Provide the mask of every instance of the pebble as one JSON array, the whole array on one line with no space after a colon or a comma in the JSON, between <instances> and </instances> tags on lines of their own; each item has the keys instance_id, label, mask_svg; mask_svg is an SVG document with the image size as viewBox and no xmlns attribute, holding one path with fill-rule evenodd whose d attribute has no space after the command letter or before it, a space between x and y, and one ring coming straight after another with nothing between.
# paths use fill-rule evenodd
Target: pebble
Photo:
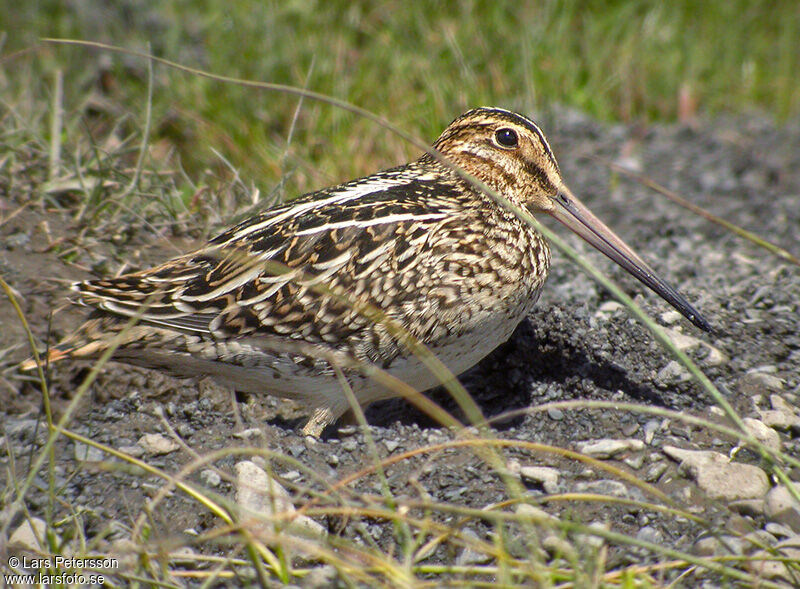
<instances>
[{"instance_id":1,"label":"pebble","mask_svg":"<svg viewBox=\"0 0 800 589\"><path fill-rule=\"evenodd\" d=\"M786 526L779 523L773 522L769 522L764 526L764 531L770 534L776 538L791 538L796 535L795 531Z\"/></svg>"},{"instance_id":2,"label":"pebble","mask_svg":"<svg viewBox=\"0 0 800 589\"><path fill-rule=\"evenodd\" d=\"M242 519L249 520L254 529L263 529L270 534L275 533L279 528L281 535L291 531L303 535L325 536L325 529L318 523L305 515L299 515L293 518L286 518L296 512L289 493L274 479L270 478L266 471L250 461L241 461L235 465L236 485L236 503L245 510L261 516L256 522L252 522L253 518L246 515ZM276 520L274 529L270 520Z\"/></svg>"},{"instance_id":3,"label":"pebble","mask_svg":"<svg viewBox=\"0 0 800 589\"><path fill-rule=\"evenodd\" d=\"M656 432L658 432L661 427L661 421L654 419L648 421L643 428L645 436L644 435L644 440L646 444L650 445L654 438Z\"/></svg>"},{"instance_id":4,"label":"pebble","mask_svg":"<svg viewBox=\"0 0 800 589\"><path fill-rule=\"evenodd\" d=\"M784 387L783 381L779 378L770 373L756 370L750 370L743 376L739 380L739 389L746 394L755 394L764 393L770 391L781 391Z\"/></svg>"},{"instance_id":5,"label":"pebble","mask_svg":"<svg viewBox=\"0 0 800 589\"><path fill-rule=\"evenodd\" d=\"M205 469L200 472L200 478L202 482L208 486L212 487L216 487L221 484L221 477L215 470L211 469Z\"/></svg>"},{"instance_id":6,"label":"pebble","mask_svg":"<svg viewBox=\"0 0 800 589\"><path fill-rule=\"evenodd\" d=\"M780 451L781 447L781 442L779 434L773 429L765 424L763 421L751 418L743 418L743 423L748 432L757 440L770 449L776 451Z\"/></svg>"},{"instance_id":7,"label":"pebble","mask_svg":"<svg viewBox=\"0 0 800 589\"><path fill-rule=\"evenodd\" d=\"M555 421L561 421L564 417L564 413L562 410L555 408L551 408L547 410L547 412L549 418Z\"/></svg>"},{"instance_id":8,"label":"pebble","mask_svg":"<svg viewBox=\"0 0 800 589\"><path fill-rule=\"evenodd\" d=\"M635 470L639 470L643 466L645 459L645 455L642 453L638 453L625 457L622 461L631 468Z\"/></svg>"},{"instance_id":9,"label":"pebble","mask_svg":"<svg viewBox=\"0 0 800 589\"><path fill-rule=\"evenodd\" d=\"M308 589L316 589L333 587L337 587L341 585L336 583L339 576L336 568L333 565L328 564L311 568L308 574L302 580L302 587Z\"/></svg>"},{"instance_id":10,"label":"pebble","mask_svg":"<svg viewBox=\"0 0 800 589\"><path fill-rule=\"evenodd\" d=\"M456 564L462 566L480 564L484 564L488 562L492 559L491 555L484 552L479 552L470 547L470 543L479 543L480 539L475 532L468 528L465 528L460 531L460 535L467 545L464 547L456 558Z\"/></svg>"},{"instance_id":11,"label":"pebble","mask_svg":"<svg viewBox=\"0 0 800 589\"><path fill-rule=\"evenodd\" d=\"M383 442L388 452L392 452L397 449L400 445L400 444L401 443L396 440L390 439L388 439Z\"/></svg>"},{"instance_id":12,"label":"pebble","mask_svg":"<svg viewBox=\"0 0 800 589\"><path fill-rule=\"evenodd\" d=\"M742 515L754 517L759 517L764 514L765 506L765 501L762 499L745 499L732 501L727 505L730 509Z\"/></svg>"},{"instance_id":13,"label":"pebble","mask_svg":"<svg viewBox=\"0 0 800 589\"><path fill-rule=\"evenodd\" d=\"M763 497L769 489L769 482L766 475L762 469L752 465L730 462L727 456L716 452L687 450L671 446L665 446L662 451L672 459L680 462L682 468L686 469L698 486L709 498L730 501L741 499L749 499Z\"/></svg>"},{"instance_id":14,"label":"pebble","mask_svg":"<svg viewBox=\"0 0 800 589\"><path fill-rule=\"evenodd\" d=\"M575 491L585 493L593 493L602 495L606 495L614 497L627 498L629 494L627 486L623 483L612 479L604 479L596 481L580 482L575 485Z\"/></svg>"},{"instance_id":15,"label":"pebble","mask_svg":"<svg viewBox=\"0 0 800 589\"><path fill-rule=\"evenodd\" d=\"M762 550L753 554L746 562L746 566L756 575L760 578L773 579L780 579L792 583L796 582L797 578L796 566L790 572L785 563L775 560L775 553ZM776 544L774 548L778 551L778 556L797 562L800 561L800 545L793 544L789 541Z\"/></svg>"},{"instance_id":16,"label":"pebble","mask_svg":"<svg viewBox=\"0 0 800 589\"><path fill-rule=\"evenodd\" d=\"M264 432L259 428L249 428L233 434L233 437L240 439L250 440L251 439L264 436Z\"/></svg>"},{"instance_id":17,"label":"pebble","mask_svg":"<svg viewBox=\"0 0 800 589\"><path fill-rule=\"evenodd\" d=\"M74 449L74 456L76 461L81 462L102 462L105 458L105 453L96 447L85 444L79 442L75 442Z\"/></svg>"},{"instance_id":18,"label":"pebble","mask_svg":"<svg viewBox=\"0 0 800 589\"><path fill-rule=\"evenodd\" d=\"M142 449L149 454L154 455L164 455L177 450L180 448L179 444L173 440L161 434L145 434L137 442Z\"/></svg>"},{"instance_id":19,"label":"pebble","mask_svg":"<svg viewBox=\"0 0 800 589\"><path fill-rule=\"evenodd\" d=\"M691 375L682 364L674 360L672 360L657 373L656 380L660 385L672 385L687 381L691 379Z\"/></svg>"},{"instance_id":20,"label":"pebble","mask_svg":"<svg viewBox=\"0 0 800 589\"><path fill-rule=\"evenodd\" d=\"M658 480L664 473L668 468L668 464L664 461L660 461L652 464L647 470L644 476L644 480L648 482L654 482Z\"/></svg>"},{"instance_id":21,"label":"pebble","mask_svg":"<svg viewBox=\"0 0 800 589\"><path fill-rule=\"evenodd\" d=\"M43 542L47 542L46 534L47 526L45 521L39 518L34 517L29 520L25 520L11 535L8 541L8 548L11 549L37 552L47 551L48 548L40 546L36 538L37 534L41 538Z\"/></svg>"},{"instance_id":22,"label":"pebble","mask_svg":"<svg viewBox=\"0 0 800 589\"><path fill-rule=\"evenodd\" d=\"M557 523L558 519L544 510L535 506L525 503L517 505L515 509L516 513L525 517L529 517L534 523L543 522L550 522Z\"/></svg>"},{"instance_id":23,"label":"pebble","mask_svg":"<svg viewBox=\"0 0 800 589\"><path fill-rule=\"evenodd\" d=\"M138 458L144 455L145 451L141 446L137 445L133 445L131 446L120 446L118 449L120 452L128 455L134 458Z\"/></svg>"},{"instance_id":24,"label":"pebble","mask_svg":"<svg viewBox=\"0 0 800 589\"><path fill-rule=\"evenodd\" d=\"M520 476L525 480L540 484L543 490L549 494L555 494L558 490L558 481L561 473L558 469L550 467L538 466L526 466L519 469Z\"/></svg>"},{"instance_id":25,"label":"pebble","mask_svg":"<svg viewBox=\"0 0 800 589\"><path fill-rule=\"evenodd\" d=\"M342 443L342 449L349 452L353 452L358 449L358 441L351 439L349 439Z\"/></svg>"},{"instance_id":26,"label":"pebble","mask_svg":"<svg viewBox=\"0 0 800 589\"><path fill-rule=\"evenodd\" d=\"M800 533L800 503L791 494L787 486L781 485L773 488L766 494L764 511L768 520L788 527L796 533ZM800 483L794 482L795 489L800 490Z\"/></svg>"},{"instance_id":27,"label":"pebble","mask_svg":"<svg viewBox=\"0 0 800 589\"><path fill-rule=\"evenodd\" d=\"M706 537L699 540L694 544L694 553L698 555L707 557L729 555L740 555L744 554L746 547L751 544L743 538L727 535L723 535L718 537L712 536Z\"/></svg>"},{"instance_id":28,"label":"pebble","mask_svg":"<svg viewBox=\"0 0 800 589\"><path fill-rule=\"evenodd\" d=\"M562 557L568 560L572 561L577 558L577 554L574 548L570 542L561 536L555 533L548 533L542 540L542 548L547 551L547 553L554 557Z\"/></svg>"},{"instance_id":29,"label":"pebble","mask_svg":"<svg viewBox=\"0 0 800 589\"><path fill-rule=\"evenodd\" d=\"M644 444L641 440L631 439L598 439L577 444L578 452L594 458L607 459L627 451L638 451L644 449Z\"/></svg>"},{"instance_id":30,"label":"pebble","mask_svg":"<svg viewBox=\"0 0 800 589\"><path fill-rule=\"evenodd\" d=\"M783 430L796 429L800 429L800 417L788 403L779 395L773 393L770 397L771 410L758 410L761 420L770 427Z\"/></svg>"}]
</instances>

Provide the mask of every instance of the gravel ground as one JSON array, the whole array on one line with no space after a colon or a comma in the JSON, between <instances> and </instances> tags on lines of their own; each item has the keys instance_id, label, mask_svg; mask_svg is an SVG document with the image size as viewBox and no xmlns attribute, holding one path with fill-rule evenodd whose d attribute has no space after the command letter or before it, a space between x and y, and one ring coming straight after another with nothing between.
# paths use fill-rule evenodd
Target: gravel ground
<instances>
[{"instance_id":1,"label":"gravel ground","mask_svg":"<svg viewBox=\"0 0 800 589\"><path fill-rule=\"evenodd\" d=\"M763 118L723 119L686 126L605 126L572 112L560 112L543 122L571 189L697 306L720 332L712 336L699 332L652 293L643 294L637 282L581 244L576 245L610 272L681 344L764 441L800 457L800 329L798 325L800 269L676 206L660 196L585 156L597 155L639 170L712 212L800 254L800 125L777 126ZM553 408L543 411L524 411L557 400L600 400L638 403L681 411L723 422L713 403L646 331L601 289L556 251L551 276L537 307L510 340L462 378L486 416L498 417L497 436L584 451L651 484L718 527L739 552L753 550L733 534L757 534L766 544L800 543L800 506L780 503L782 489L766 476L756 453L742 449L730 465L712 454L681 454L678 449L729 454L736 442L714 432L673 419L623 411ZM232 446L255 446L284 453L300 463L275 466L288 489L312 483L299 464L334 482L372 463L363 433L348 425L313 444L298 435L303 409L271 398L236 397L212 383L172 380L153 372L111 364L100 375L72 422L74 430L95 440L144 457L149 463L174 473L193 459L188 451L142 435L168 433L159 412L191 449L200 454ZM133 521L161 483L156 478L99 469L71 442L60 442L56 475L64 503L83 510L87 536L106 535L96 546L102 551L121 550ZM55 237L71 235L68 223L54 214L26 211L0 228L0 272L18 293L36 336L46 338L49 311L63 302L66 280L84 277L37 245L36 230L47 220ZM452 449L399 462L387 470L389 484L396 495L418 499L421 488L434 500L480 508L508 498L502 481L468 449ZM45 434L38 422L39 391L11 368L27 354L24 336L6 299L0 302L1 399L6 440L0 447L0 478L5 477L14 454L17 475L24 475L29 455ZM546 512L700 555L722 550L716 538L701 539L702 528L685 519L607 502L541 503ZM507 450L508 467L519 475L532 497L579 490L642 500L642 491L600 470L558 455ZM402 400L374 404L367 413L371 433L383 457L451 439L452 435ZM183 494L172 493L152 514L152 541L175 545L220 523ZM340 522L317 518L334 532L350 538L366 533L387 550L393 543L394 526L382 520ZM87 373L87 366L64 364L53 367L52 393L59 413ZM190 478L222 495L234 496L238 458L229 457L214 463L229 479L203 467ZM611 546L607 566L658 560L657 556L629 546ZM480 561L480 555L443 545L428 562L467 564ZM174 244L143 242L135 246L144 264L175 255ZM53 340L77 326L80 314L68 308L52 318ZM45 479L28 496L29 510L40 517L46 505ZM27 198L23 193L0 197L0 213L7 214ZM377 496L376 477L363 477L353 488ZM447 409L459 413L444 391L429 394ZM488 528L470 523L471 534L483 539ZM587 447L583 443L609 439L624 442ZM800 472L790 471L790 478L800 482Z\"/></svg>"}]
</instances>

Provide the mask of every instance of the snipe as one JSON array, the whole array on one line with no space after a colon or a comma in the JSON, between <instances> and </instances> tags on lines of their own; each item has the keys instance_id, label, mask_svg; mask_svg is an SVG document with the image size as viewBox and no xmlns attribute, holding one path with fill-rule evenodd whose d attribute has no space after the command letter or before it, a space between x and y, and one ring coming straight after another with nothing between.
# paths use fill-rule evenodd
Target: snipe
<instances>
[{"instance_id":1,"label":"snipe","mask_svg":"<svg viewBox=\"0 0 800 589\"><path fill-rule=\"evenodd\" d=\"M414 162L304 196L241 223L213 239L206 247L151 269L114 278L85 281L74 286L82 302L96 310L76 333L50 351L50 359L98 357L121 332L114 359L164 371L179 377L211 376L234 389L299 399L312 414L303 432L316 436L349 408L338 375L345 374L362 406L395 394L359 371L359 366L375 365L422 391L439 382L403 342L402 332L425 344L455 375L469 368L506 340L536 302L550 266L550 249L540 234L462 178L453 169L427 154ZM452 121L433 146L450 162L531 213L549 213L647 285L701 329L711 329L697 311L567 190L548 142L536 124L523 116L497 108L477 108Z\"/></svg>"}]
</instances>

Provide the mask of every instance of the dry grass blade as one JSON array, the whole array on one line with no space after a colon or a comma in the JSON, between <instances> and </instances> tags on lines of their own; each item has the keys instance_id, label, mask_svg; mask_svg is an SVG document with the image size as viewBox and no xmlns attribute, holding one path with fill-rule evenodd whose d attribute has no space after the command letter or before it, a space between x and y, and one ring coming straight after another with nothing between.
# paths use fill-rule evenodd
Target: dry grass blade
<instances>
[{"instance_id":1,"label":"dry grass blade","mask_svg":"<svg viewBox=\"0 0 800 589\"><path fill-rule=\"evenodd\" d=\"M800 260L788 251L749 231L715 215L703 208L686 199L676 192L668 189L646 175L632 170L601 157L590 156L594 159L604 164L614 171L636 180L642 184L665 196L670 200L682 207L768 251L774 255L795 265L800 266Z\"/></svg>"}]
</instances>

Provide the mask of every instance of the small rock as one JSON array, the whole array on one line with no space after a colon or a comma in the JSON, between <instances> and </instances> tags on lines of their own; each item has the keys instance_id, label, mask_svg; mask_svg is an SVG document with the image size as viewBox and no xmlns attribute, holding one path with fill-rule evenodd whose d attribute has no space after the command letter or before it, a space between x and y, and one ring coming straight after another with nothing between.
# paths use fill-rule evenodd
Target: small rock
<instances>
[{"instance_id":1,"label":"small rock","mask_svg":"<svg viewBox=\"0 0 800 589\"><path fill-rule=\"evenodd\" d=\"M161 434L155 433L157 434L145 434L137 442L142 449L149 454L158 456L167 454L177 450L181 447L173 440Z\"/></svg>"},{"instance_id":2,"label":"small rock","mask_svg":"<svg viewBox=\"0 0 800 589\"><path fill-rule=\"evenodd\" d=\"M745 499L741 500L731 501L728 505L730 509L742 515L754 517L758 517L764 514L765 502L763 499Z\"/></svg>"},{"instance_id":3,"label":"small rock","mask_svg":"<svg viewBox=\"0 0 800 589\"><path fill-rule=\"evenodd\" d=\"M743 418L743 423L748 432L755 438L771 450L778 451L781 449L781 442L779 434L775 430L768 426L762 421L751 418Z\"/></svg>"},{"instance_id":4,"label":"small rock","mask_svg":"<svg viewBox=\"0 0 800 589\"><path fill-rule=\"evenodd\" d=\"M200 478L203 483L210 487L216 487L220 485L221 481L221 477L215 470L211 469L204 469L200 474Z\"/></svg>"},{"instance_id":5,"label":"small rock","mask_svg":"<svg viewBox=\"0 0 800 589\"><path fill-rule=\"evenodd\" d=\"M660 318L662 322L666 325L670 325L678 322L683 319L683 316L678 312L674 310L669 310L661 313Z\"/></svg>"},{"instance_id":6,"label":"small rock","mask_svg":"<svg viewBox=\"0 0 800 589\"><path fill-rule=\"evenodd\" d=\"M134 458L138 458L144 455L145 451L141 446L137 445L131 446L121 446L117 449L121 452L130 456Z\"/></svg>"},{"instance_id":7,"label":"small rock","mask_svg":"<svg viewBox=\"0 0 800 589\"><path fill-rule=\"evenodd\" d=\"M280 476L287 481L293 482L301 478L302 476L300 472L296 470L292 470L285 473Z\"/></svg>"},{"instance_id":8,"label":"small rock","mask_svg":"<svg viewBox=\"0 0 800 589\"><path fill-rule=\"evenodd\" d=\"M696 555L704 556L743 555L749 543L742 538L728 535L723 535L718 537L710 536L701 539L694 543L694 551Z\"/></svg>"},{"instance_id":9,"label":"small rock","mask_svg":"<svg viewBox=\"0 0 800 589\"><path fill-rule=\"evenodd\" d=\"M233 437L240 439L250 440L251 439L264 436L264 432L259 428L250 428L241 431L233 433Z\"/></svg>"},{"instance_id":10,"label":"small rock","mask_svg":"<svg viewBox=\"0 0 800 589\"><path fill-rule=\"evenodd\" d=\"M343 450L349 452L353 452L358 449L359 445L357 441L352 439L349 439L341 444Z\"/></svg>"},{"instance_id":11,"label":"small rock","mask_svg":"<svg viewBox=\"0 0 800 589\"><path fill-rule=\"evenodd\" d=\"M562 410L555 408L551 408L547 410L547 412L549 418L555 421L559 421L564 418L564 414Z\"/></svg>"},{"instance_id":12,"label":"small rock","mask_svg":"<svg viewBox=\"0 0 800 589\"><path fill-rule=\"evenodd\" d=\"M32 518L23 522L11 535L8 541L8 549L22 550L39 553L43 551L47 552L47 540L46 535L47 525L44 520L37 518ZM36 538L38 536L45 545L41 547Z\"/></svg>"},{"instance_id":13,"label":"small rock","mask_svg":"<svg viewBox=\"0 0 800 589\"><path fill-rule=\"evenodd\" d=\"M343 426L338 428L338 432L339 436L343 437L350 436L354 435L358 430L357 426L353 425Z\"/></svg>"},{"instance_id":14,"label":"small rock","mask_svg":"<svg viewBox=\"0 0 800 589\"><path fill-rule=\"evenodd\" d=\"M786 526L779 523L773 522L769 522L765 525L764 530L776 538L791 538L796 535L795 531Z\"/></svg>"},{"instance_id":15,"label":"small rock","mask_svg":"<svg viewBox=\"0 0 800 589\"><path fill-rule=\"evenodd\" d=\"M396 440L390 439L388 439L383 442L388 452L392 452L397 449L400 445L400 444L401 443Z\"/></svg>"},{"instance_id":16,"label":"small rock","mask_svg":"<svg viewBox=\"0 0 800 589\"><path fill-rule=\"evenodd\" d=\"M681 463L681 468L685 468L701 490L710 498L730 501L740 499L748 499L764 497L769 488L769 482L763 470L755 466L746 464L730 462L727 456L716 452L687 450L671 446L666 446L662 449L666 455Z\"/></svg>"},{"instance_id":17,"label":"small rock","mask_svg":"<svg viewBox=\"0 0 800 589\"><path fill-rule=\"evenodd\" d=\"M649 421L645 424L643 429L645 434L645 438L644 440L647 445L651 444L654 438L656 432L660 429L661 425L661 421L653 419Z\"/></svg>"},{"instance_id":18,"label":"small rock","mask_svg":"<svg viewBox=\"0 0 800 589\"><path fill-rule=\"evenodd\" d=\"M578 541L583 545L587 545L596 548L600 548L606 541L602 535L588 534L578 534L577 537ZM610 530L610 522L592 522L587 527L591 529L606 532Z\"/></svg>"},{"instance_id":19,"label":"small rock","mask_svg":"<svg viewBox=\"0 0 800 589\"><path fill-rule=\"evenodd\" d=\"M578 452L596 458L606 459L627 451L638 451L644 449L644 444L641 440L631 439L599 439L578 444Z\"/></svg>"},{"instance_id":20,"label":"small rock","mask_svg":"<svg viewBox=\"0 0 800 589\"><path fill-rule=\"evenodd\" d=\"M547 551L547 553L554 557L561 557L571 561L576 558L577 554L575 549L567 539L554 533L548 533L542 540L542 548Z\"/></svg>"},{"instance_id":21,"label":"small rock","mask_svg":"<svg viewBox=\"0 0 800 589\"><path fill-rule=\"evenodd\" d=\"M305 515L294 515L296 511L289 494L277 481L273 479L262 469L251 461L241 461L235 465L236 483L236 501L244 510L243 518L256 530L264 529L268 534L294 532L304 535L323 536L327 533L320 524Z\"/></svg>"},{"instance_id":22,"label":"small rock","mask_svg":"<svg viewBox=\"0 0 800 589\"><path fill-rule=\"evenodd\" d=\"M657 528L650 526L644 526L636 534L636 539L642 541L649 542L653 544L662 544L664 540L663 533Z\"/></svg>"},{"instance_id":23,"label":"small rock","mask_svg":"<svg viewBox=\"0 0 800 589\"><path fill-rule=\"evenodd\" d=\"M466 544L456 559L456 564L462 566L480 564L484 564L492 560L491 554L474 550L470 545L472 543L480 543L480 539L475 532L467 528L461 530L460 535Z\"/></svg>"},{"instance_id":24,"label":"small rock","mask_svg":"<svg viewBox=\"0 0 800 589\"><path fill-rule=\"evenodd\" d=\"M335 582L339 577L337 570L333 565L328 564L312 568L308 574L302 580L302 587L305 589L319 589L340 586Z\"/></svg>"},{"instance_id":25,"label":"small rock","mask_svg":"<svg viewBox=\"0 0 800 589\"><path fill-rule=\"evenodd\" d=\"M519 468L519 473L522 478L532 482L540 484L543 490L549 494L555 494L558 490L558 483L560 472L557 468L538 466L527 466Z\"/></svg>"},{"instance_id":26,"label":"small rock","mask_svg":"<svg viewBox=\"0 0 800 589\"><path fill-rule=\"evenodd\" d=\"M649 466L644 476L644 480L648 482L654 482L658 480L664 473L668 469L668 465L665 461L662 461L651 464L653 465Z\"/></svg>"},{"instance_id":27,"label":"small rock","mask_svg":"<svg viewBox=\"0 0 800 589\"><path fill-rule=\"evenodd\" d=\"M672 360L657 373L656 380L662 385L671 385L687 381L691 379L691 375L682 364L674 360Z\"/></svg>"},{"instance_id":28,"label":"small rock","mask_svg":"<svg viewBox=\"0 0 800 589\"><path fill-rule=\"evenodd\" d=\"M545 510L529 504L523 503L517 505L515 509L517 514L530 518L534 523L545 522L551 522L555 523L559 520L556 517L548 513Z\"/></svg>"},{"instance_id":29,"label":"small rock","mask_svg":"<svg viewBox=\"0 0 800 589\"><path fill-rule=\"evenodd\" d=\"M197 566L198 562L198 555L195 550L188 546L182 546L170 552L170 560L173 564L187 566Z\"/></svg>"},{"instance_id":30,"label":"small rock","mask_svg":"<svg viewBox=\"0 0 800 589\"><path fill-rule=\"evenodd\" d=\"M643 466L645 459L645 455L642 453L638 453L625 457L622 461L631 468L635 470L639 470Z\"/></svg>"},{"instance_id":31,"label":"small rock","mask_svg":"<svg viewBox=\"0 0 800 589\"><path fill-rule=\"evenodd\" d=\"M76 461L81 462L102 462L105 458L105 453L101 450L93 446L87 445L79 442L75 442L74 449L74 456Z\"/></svg>"},{"instance_id":32,"label":"small rock","mask_svg":"<svg viewBox=\"0 0 800 589\"><path fill-rule=\"evenodd\" d=\"M796 429L800 429L800 418L789 403L779 395L774 394L770 396L771 410L758 410L761 420L767 425L774 428L783 430Z\"/></svg>"},{"instance_id":33,"label":"small rock","mask_svg":"<svg viewBox=\"0 0 800 589\"><path fill-rule=\"evenodd\" d=\"M780 391L784 389L783 381L779 378L767 372L761 371L757 370L749 370L739 381L739 388L741 392L752 395L753 394L765 393L771 391Z\"/></svg>"},{"instance_id":34,"label":"small rock","mask_svg":"<svg viewBox=\"0 0 800 589\"><path fill-rule=\"evenodd\" d=\"M762 550L755 553L746 561L746 566L756 575L760 578L773 579L782 579L789 583L794 583L797 579L797 571L795 566L790 572L785 563L775 560L776 554ZM800 547L780 543L775 546L777 552L777 556L796 562L800 562Z\"/></svg>"},{"instance_id":35,"label":"small rock","mask_svg":"<svg viewBox=\"0 0 800 589\"><path fill-rule=\"evenodd\" d=\"M575 492L593 493L615 497L627 498L629 495L627 486L621 482L610 479L605 479L596 481L580 482L575 485Z\"/></svg>"},{"instance_id":36,"label":"small rock","mask_svg":"<svg viewBox=\"0 0 800 589\"><path fill-rule=\"evenodd\" d=\"M796 533L800 533L800 503L792 495L786 486L781 485L773 488L767 494L765 500L765 514L768 520L784 525L792 529ZM795 489L800 489L800 483L794 483Z\"/></svg>"}]
</instances>

